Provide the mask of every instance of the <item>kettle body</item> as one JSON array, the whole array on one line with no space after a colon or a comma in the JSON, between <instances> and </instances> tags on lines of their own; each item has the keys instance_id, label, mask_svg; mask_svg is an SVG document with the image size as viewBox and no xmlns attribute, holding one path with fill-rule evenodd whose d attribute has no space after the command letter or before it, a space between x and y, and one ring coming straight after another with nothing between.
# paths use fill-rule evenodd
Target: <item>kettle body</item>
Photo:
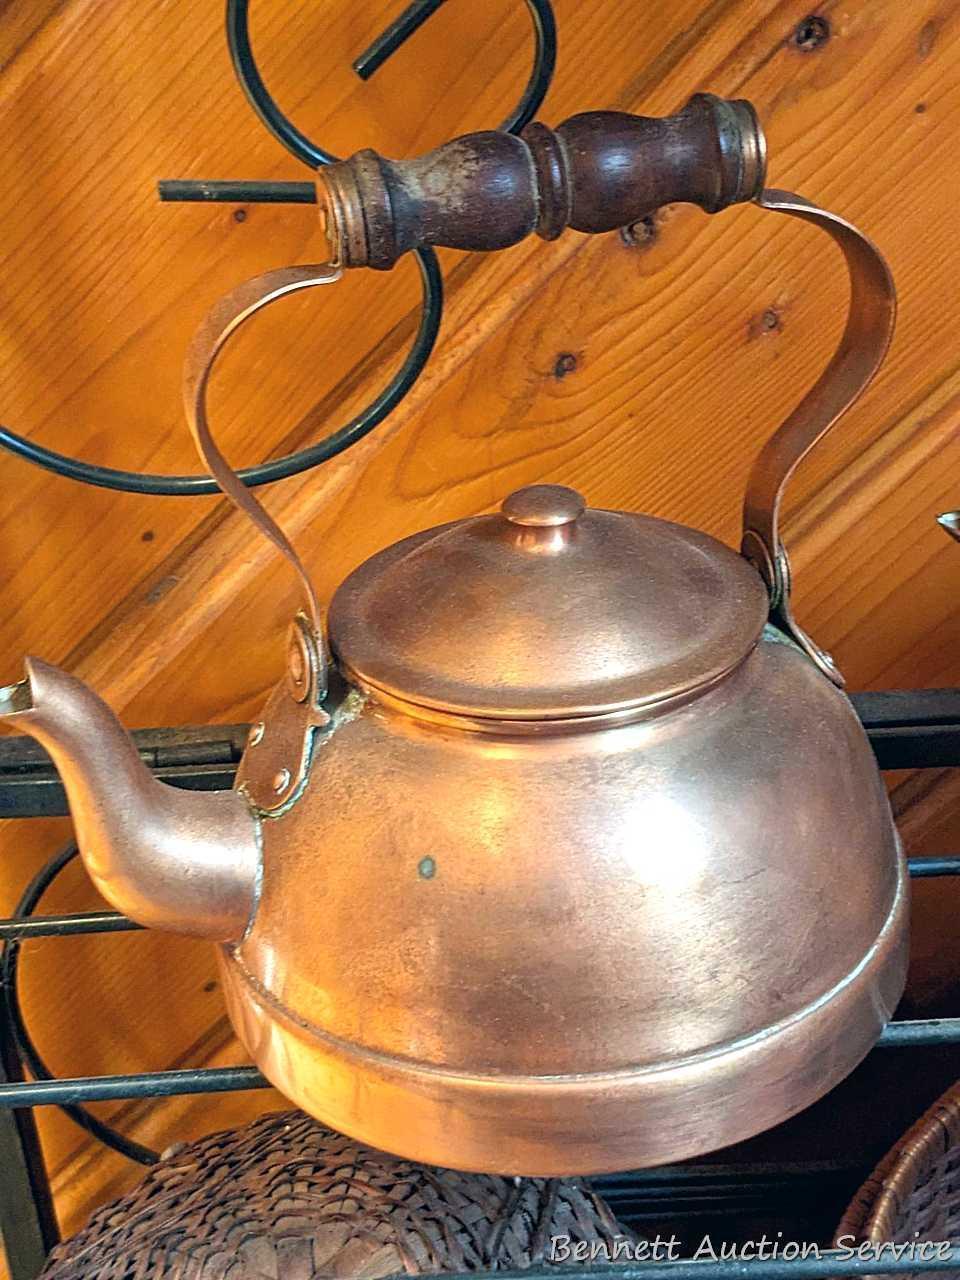
<instances>
[{"instance_id":1,"label":"kettle body","mask_svg":"<svg viewBox=\"0 0 960 1280\"><path fill-rule=\"evenodd\" d=\"M365 1142L440 1166L530 1175L582 1174L672 1162L747 1137L802 1109L844 1077L871 1047L901 994L905 975L908 895L904 861L871 748L848 700L793 643L768 626L735 669L697 694L635 714L507 723L447 715L346 683L334 696L331 721L317 736L308 787L296 805L263 826L263 889L244 940L221 948L224 989L235 1029L268 1078L303 1109ZM237 777L241 790L258 768L253 744Z\"/></svg>"},{"instance_id":2,"label":"kettle body","mask_svg":"<svg viewBox=\"0 0 960 1280\"><path fill-rule=\"evenodd\" d=\"M882 255L850 223L786 192L761 190L757 205L826 230L845 255L852 295L844 335L827 369L761 451L747 482L740 555L704 534L651 516L589 508L574 490L546 483L511 493L499 511L428 530L371 556L336 591L325 626L316 594L295 549L215 446L204 407L212 365L231 333L271 300L339 278L332 265L280 268L239 286L212 310L189 350L183 392L189 425L211 475L297 572L305 607L291 626L286 673L252 732L233 790L210 794L177 791L153 779L111 711L77 679L31 658L24 681L0 689L0 721L32 734L48 748L63 777L85 866L107 899L141 923L204 937L217 944L234 1028L267 1078L312 1115L355 1138L398 1155L466 1171L539 1176L575 1175L672 1162L734 1142L785 1119L827 1091L864 1057L898 1002L907 968L907 869L875 760L832 661L796 623L779 520L783 490L797 464L871 381L892 337L896 294Z\"/></svg>"}]
</instances>

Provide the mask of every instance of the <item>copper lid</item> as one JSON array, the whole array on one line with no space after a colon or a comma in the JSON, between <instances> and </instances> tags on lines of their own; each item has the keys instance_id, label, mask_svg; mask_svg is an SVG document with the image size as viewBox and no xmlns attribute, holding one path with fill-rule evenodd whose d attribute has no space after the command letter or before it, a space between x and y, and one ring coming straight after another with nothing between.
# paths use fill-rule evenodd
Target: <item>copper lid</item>
<instances>
[{"instance_id":1,"label":"copper lid","mask_svg":"<svg viewBox=\"0 0 960 1280\"><path fill-rule=\"evenodd\" d=\"M587 508L579 494L564 486L538 485L518 490L505 500L500 513L453 522L403 540L370 558L345 580L333 599L329 618L331 647L348 675L368 687L433 709L496 718L526 719L583 716L647 706L712 682L738 664L756 643L768 614L768 599L758 574L745 560L708 535L652 517Z\"/></svg>"}]
</instances>

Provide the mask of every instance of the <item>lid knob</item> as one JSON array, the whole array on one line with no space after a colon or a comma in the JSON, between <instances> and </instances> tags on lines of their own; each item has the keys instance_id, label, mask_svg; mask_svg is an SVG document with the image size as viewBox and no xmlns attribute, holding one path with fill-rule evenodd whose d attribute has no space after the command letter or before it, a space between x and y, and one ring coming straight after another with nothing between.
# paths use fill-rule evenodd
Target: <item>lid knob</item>
<instances>
[{"instance_id":1,"label":"lid knob","mask_svg":"<svg viewBox=\"0 0 960 1280\"><path fill-rule=\"evenodd\" d=\"M584 498L574 489L561 485L541 484L524 487L509 495L502 504L501 511L510 522L517 525L535 528L553 528L574 523L583 513L586 506Z\"/></svg>"}]
</instances>

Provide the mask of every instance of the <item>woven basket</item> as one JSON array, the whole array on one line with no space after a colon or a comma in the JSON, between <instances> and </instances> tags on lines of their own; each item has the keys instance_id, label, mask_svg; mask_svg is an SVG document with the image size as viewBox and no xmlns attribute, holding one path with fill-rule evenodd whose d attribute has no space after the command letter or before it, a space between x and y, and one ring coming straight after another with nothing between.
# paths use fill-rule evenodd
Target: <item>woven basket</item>
<instances>
[{"instance_id":1,"label":"woven basket","mask_svg":"<svg viewBox=\"0 0 960 1280\"><path fill-rule=\"evenodd\" d=\"M960 1082L950 1088L891 1149L857 1193L838 1227L835 1239L852 1236L859 1242L960 1241Z\"/></svg>"},{"instance_id":2,"label":"woven basket","mask_svg":"<svg viewBox=\"0 0 960 1280\"><path fill-rule=\"evenodd\" d=\"M131 1193L97 1211L77 1236L55 1248L42 1275L45 1280L301 1280L330 1276L380 1277L397 1274L526 1267L549 1259L551 1235L569 1236L571 1241L615 1243L632 1237L588 1186L575 1179L518 1179L460 1173L416 1164L365 1147L325 1128L299 1111L266 1115L243 1129L214 1134L164 1157Z\"/></svg>"}]
</instances>

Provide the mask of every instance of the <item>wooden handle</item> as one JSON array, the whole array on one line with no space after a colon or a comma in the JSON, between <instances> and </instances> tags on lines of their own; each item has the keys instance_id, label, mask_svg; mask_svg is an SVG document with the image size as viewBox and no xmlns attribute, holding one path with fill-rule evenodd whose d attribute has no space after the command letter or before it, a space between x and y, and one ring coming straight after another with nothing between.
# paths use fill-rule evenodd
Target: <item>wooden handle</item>
<instances>
[{"instance_id":1,"label":"wooden handle","mask_svg":"<svg viewBox=\"0 0 960 1280\"><path fill-rule=\"evenodd\" d=\"M608 110L578 114L553 129L534 121L519 137L501 132L480 132L458 138L419 158L393 162L368 149L322 170L318 180L321 209L342 265L390 269L404 252L428 245L483 251L509 248L533 232L552 240L568 227L587 233L605 232L630 224L668 203L690 202L710 212L756 197L762 188L765 168L764 139L752 105L698 93L676 116L656 120Z\"/></svg>"}]
</instances>

